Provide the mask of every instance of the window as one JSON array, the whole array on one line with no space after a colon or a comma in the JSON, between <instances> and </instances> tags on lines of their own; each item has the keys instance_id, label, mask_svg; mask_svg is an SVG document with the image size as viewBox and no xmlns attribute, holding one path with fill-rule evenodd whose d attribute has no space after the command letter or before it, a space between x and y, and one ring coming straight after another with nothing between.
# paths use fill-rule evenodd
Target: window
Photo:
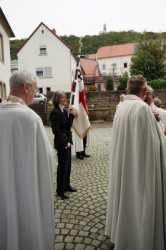
<instances>
[{"instance_id":1,"label":"window","mask_svg":"<svg viewBox=\"0 0 166 250\"><path fill-rule=\"evenodd\" d=\"M47 54L47 49L45 45L41 46L40 47L40 55L42 56Z\"/></svg>"},{"instance_id":2,"label":"window","mask_svg":"<svg viewBox=\"0 0 166 250\"><path fill-rule=\"evenodd\" d=\"M127 68L128 67L127 63L124 63L124 68Z\"/></svg>"},{"instance_id":3,"label":"window","mask_svg":"<svg viewBox=\"0 0 166 250\"><path fill-rule=\"evenodd\" d=\"M39 93L43 93L43 88L39 88Z\"/></svg>"},{"instance_id":4,"label":"window","mask_svg":"<svg viewBox=\"0 0 166 250\"><path fill-rule=\"evenodd\" d=\"M52 78L52 68L50 67L45 67L43 68L38 68L36 69L36 73L37 77L42 78Z\"/></svg>"},{"instance_id":5,"label":"window","mask_svg":"<svg viewBox=\"0 0 166 250\"><path fill-rule=\"evenodd\" d=\"M4 53L3 42L3 38L1 34L0 35L0 61L3 62L4 62Z\"/></svg>"},{"instance_id":6,"label":"window","mask_svg":"<svg viewBox=\"0 0 166 250\"><path fill-rule=\"evenodd\" d=\"M106 65L104 63L102 66L103 71L104 70L106 69Z\"/></svg>"},{"instance_id":7,"label":"window","mask_svg":"<svg viewBox=\"0 0 166 250\"><path fill-rule=\"evenodd\" d=\"M45 74L46 79L47 78L51 78L52 76L52 68L50 67L46 67L44 68Z\"/></svg>"},{"instance_id":8,"label":"window","mask_svg":"<svg viewBox=\"0 0 166 250\"><path fill-rule=\"evenodd\" d=\"M36 74L39 78L43 78L44 77L44 73L43 68L39 68L36 70Z\"/></svg>"},{"instance_id":9,"label":"window","mask_svg":"<svg viewBox=\"0 0 166 250\"><path fill-rule=\"evenodd\" d=\"M113 64L112 65L112 73L115 74L116 74L117 66L117 64L115 63Z\"/></svg>"},{"instance_id":10,"label":"window","mask_svg":"<svg viewBox=\"0 0 166 250\"><path fill-rule=\"evenodd\" d=\"M6 97L6 86L4 82L0 82L0 97L1 99Z\"/></svg>"},{"instance_id":11,"label":"window","mask_svg":"<svg viewBox=\"0 0 166 250\"><path fill-rule=\"evenodd\" d=\"M51 90L51 88L49 87L46 88L46 93L49 93Z\"/></svg>"}]
</instances>

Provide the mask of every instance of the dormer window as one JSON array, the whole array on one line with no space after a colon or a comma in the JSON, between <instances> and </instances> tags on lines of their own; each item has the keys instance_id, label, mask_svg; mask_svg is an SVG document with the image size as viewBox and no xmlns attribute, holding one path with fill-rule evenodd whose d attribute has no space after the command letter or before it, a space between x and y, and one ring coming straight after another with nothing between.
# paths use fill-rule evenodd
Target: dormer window
<instances>
[{"instance_id":1,"label":"dormer window","mask_svg":"<svg viewBox=\"0 0 166 250\"><path fill-rule=\"evenodd\" d=\"M1 34L0 35L0 62L4 62L4 51L3 42L3 38Z\"/></svg>"},{"instance_id":2,"label":"dormer window","mask_svg":"<svg viewBox=\"0 0 166 250\"><path fill-rule=\"evenodd\" d=\"M40 46L40 54L41 56L46 55L47 55L47 50L46 46L42 45L44 46Z\"/></svg>"}]
</instances>

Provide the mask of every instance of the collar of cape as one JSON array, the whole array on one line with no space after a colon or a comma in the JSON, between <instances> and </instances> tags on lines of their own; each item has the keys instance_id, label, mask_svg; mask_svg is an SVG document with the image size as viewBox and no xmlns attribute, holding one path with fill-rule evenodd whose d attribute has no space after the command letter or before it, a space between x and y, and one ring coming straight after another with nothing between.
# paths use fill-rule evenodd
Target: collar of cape
<instances>
[{"instance_id":1,"label":"collar of cape","mask_svg":"<svg viewBox=\"0 0 166 250\"><path fill-rule=\"evenodd\" d=\"M10 105L17 104L21 104L26 106L26 104L23 99L20 98L16 96L10 95L4 100L3 99L2 105L8 105L12 104Z\"/></svg>"},{"instance_id":2,"label":"collar of cape","mask_svg":"<svg viewBox=\"0 0 166 250\"><path fill-rule=\"evenodd\" d=\"M135 95L129 94L130 95L125 95L124 97L124 101L127 100L125 101L129 100L132 100L143 101L141 98Z\"/></svg>"}]
</instances>

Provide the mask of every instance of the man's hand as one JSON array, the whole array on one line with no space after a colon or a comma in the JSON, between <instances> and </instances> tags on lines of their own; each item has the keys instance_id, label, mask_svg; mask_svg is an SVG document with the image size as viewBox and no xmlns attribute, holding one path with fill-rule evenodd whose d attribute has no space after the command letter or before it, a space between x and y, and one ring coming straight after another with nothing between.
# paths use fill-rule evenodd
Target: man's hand
<instances>
[{"instance_id":1,"label":"man's hand","mask_svg":"<svg viewBox=\"0 0 166 250\"><path fill-rule=\"evenodd\" d=\"M67 149L71 147L71 143L67 143L67 146L64 148Z\"/></svg>"},{"instance_id":2,"label":"man's hand","mask_svg":"<svg viewBox=\"0 0 166 250\"><path fill-rule=\"evenodd\" d=\"M161 120L159 113L153 112L154 115L156 120L159 121Z\"/></svg>"},{"instance_id":3,"label":"man's hand","mask_svg":"<svg viewBox=\"0 0 166 250\"><path fill-rule=\"evenodd\" d=\"M69 113L73 115L75 117L79 116L78 115L78 111L71 105L69 105Z\"/></svg>"}]
</instances>

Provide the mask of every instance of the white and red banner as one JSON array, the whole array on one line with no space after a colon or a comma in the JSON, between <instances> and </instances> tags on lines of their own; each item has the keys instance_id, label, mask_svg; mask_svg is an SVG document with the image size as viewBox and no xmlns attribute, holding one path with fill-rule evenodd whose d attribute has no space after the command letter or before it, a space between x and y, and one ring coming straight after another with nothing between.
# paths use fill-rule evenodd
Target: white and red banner
<instances>
[{"instance_id":1,"label":"white and red banner","mask_svg":"<svg viewBox=\"0 0 166 250\"><path fill-rule=\"evenodd\" d=\"M82 75L81 76L81 72L80 67L77 67L75 77L75 79L72 84L71 93L70 103L77 111L78 115L74 118L73 123L73 128L77 134L80 138L84 138L87 134L90 127L90 123L88 115L88 110L86 98L86 93Z\"/></svg>"}]
</instances>

